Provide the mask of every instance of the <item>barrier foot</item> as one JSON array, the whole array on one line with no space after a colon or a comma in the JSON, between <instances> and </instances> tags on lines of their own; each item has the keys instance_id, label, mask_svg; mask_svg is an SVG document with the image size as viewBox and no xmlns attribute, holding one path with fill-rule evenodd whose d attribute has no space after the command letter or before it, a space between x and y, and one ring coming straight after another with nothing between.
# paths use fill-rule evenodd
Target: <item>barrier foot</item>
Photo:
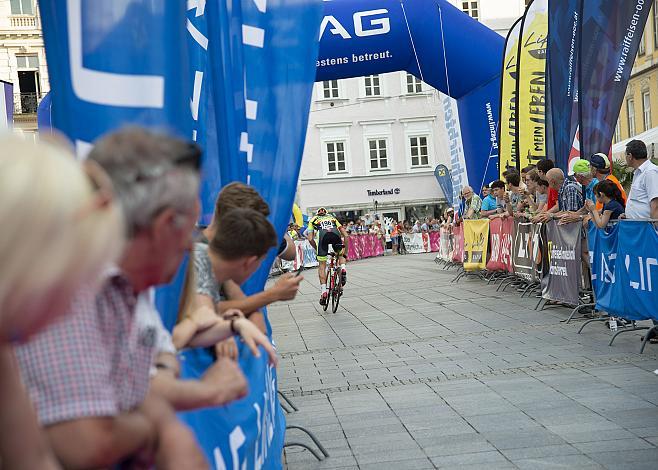
<instances>
[{"instance_id":1,"label":"barrier foot","mask_svg":"<svg viewBox=\"0 0 658 470\"><path fill-rule=\"evenodd\" d=\"M464 270L460 270L460 271L456 277L451 280L451 283L453 283L457 282L465 275L465 271Z\"/></svg>"},{"instance_id":2,"label":"barrier foot","mask_svg":"<svg viewBox=\"0 0 658 470\"><path fill-rule=\"evenodd\" d=\"M526 296L526 295L534 290L538 285L537 283L529 283L521 295L522 298Z\"/></svg>"},{"instance_id":3,"label":"barrier foot","mask_svg":"<svg viewBox=\"0 0 658 470\"><path fill-rule=\"evenodd\" d=\"M581 305L580 305L573 309L570 315L566 321L564 323L569 324L571 320L572 320L576 313L579 313L581 309L586 308L592 308L596 305L593 303L589 303Z\"/></svg>"},{"instance_id":4,"label":"barrier foot","mask_svg":"<svg viewBox=\"0 0 658 470\"><path fill-rule=\"evenodd\" d=\"M591 319L583 323L579 330L578 330L577 334L580 334L585 327L587 325L594 322L604 322L606 321L610 318L606 315L607 316L602 316L597 318Z\"/></svg>"},{"instance_id":5,"label":"barrier foot","mask_svg":"<svg viewBox=\"0 0 658 470\"><path fill-rule=\"evenodd\" d=\"M305 433L315 444L322 453L326 459L330 455L314 434L306 429L300 426L294 425L288 425L285 430L297 429ZM308 448L309 447L303 446L304 447ZM322 458L318 460L323 460Z\"/></svg>"},{"instance_id":6,"label":"barrier foot","mask_svg":"<svg viewBox=\"0 0 658 470\"><path fill-rule=\"evenodd\" d=\"M277 391L278 394L287 404L289 406L295 411L299 411L298 409L290 399L284 394L280 391Z\"/></svg>"},{"instance_id":7,"label":"barrier foot","mask_svg":"<svg viewBox=\"0 0 658 470\"><path fill-rule=\"evenodd\" d=\"M613 343L617 336L618 336L623 333L635 331L645 330L649 330L653 328L649 327L645 327L633 326L632 328L628 328L622 329L619 331L612 337L610 343L609 341L609 346L612 346ZM644 347L641 347L641 352L643 351ZM649 336L647 335L649 334L645 335L645 339Z\"/></svg>"},{"instance_id":8,"label":"barrier foot","mask_svg":"<svg viewBox=\"0 0 658 470\"><path fill-rule=\"evenodd\" d=\"M324 460L325 458L316 452L314 449L307 445L303 443L299 442L287 442L289 443L284 443L283 448L292 447L301 447L307 450L320 462Z\"/></svg>"},{"instance_id":9,"label":"barrier foot","mask_svg":"<svg viewBox=\"0 0 658 470\"><path fill-rule=\"evenodd\" d=\"M542 297L543 298L540 298L535 308L535 310L541 310L539 311L543 310L546 304L546 300ZM541 309L540 308L541 305Z\"/></svg>"},{"instance_id":10,"label":"barrier foot","mask_svg":"<svg viewBox=\"0 0 658 470\"><path fill-rule=\"evenodd\" d=\"M658 326L653 326L647 332L644 336L640 350L640 354L642 354L646 345L650 340L650 337L654 335L651 333L658 334Z\"/></svg>"}]
</instances>

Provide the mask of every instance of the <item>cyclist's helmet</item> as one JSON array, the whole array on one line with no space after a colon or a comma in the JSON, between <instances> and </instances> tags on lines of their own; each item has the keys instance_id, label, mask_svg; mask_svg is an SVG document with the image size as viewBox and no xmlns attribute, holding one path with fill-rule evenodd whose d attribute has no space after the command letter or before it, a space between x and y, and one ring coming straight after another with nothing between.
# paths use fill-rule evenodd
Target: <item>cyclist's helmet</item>
<instances>
[{"instance_id":1,"label":"cyclist's helmet","mask_svg":"<svg viewBox=\"0 0 658 470\"><path fill-rule=\"evenodd\" d=\"M327 210L323 207L321 207L316 211L316 215L321 216L322 216L327 214Z\"/></svg>"}]
</instances>

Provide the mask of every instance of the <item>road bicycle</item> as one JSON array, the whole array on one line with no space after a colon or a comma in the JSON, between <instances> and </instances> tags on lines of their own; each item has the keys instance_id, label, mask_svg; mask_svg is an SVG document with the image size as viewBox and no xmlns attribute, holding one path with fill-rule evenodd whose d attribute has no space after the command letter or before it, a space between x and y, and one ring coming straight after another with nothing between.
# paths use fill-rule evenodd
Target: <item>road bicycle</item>
<instances>
[{"instance_id":1,"label":"road bicycle","mask_svg":"<svg viewBox=\"0 0 658 470\"><path fill-rule=\"evenodd\" d=\"M338 308L340 299L343 293L343 287L341 277L341 270L340 266L337 266L336 261L338 254L334 252L328 253L329 259L327 266L327 273L328 293L331 298L332 312L336 313ZM329 303L329 299L328 297L323 305L324 312L328 309Z\"/></svg>"}]
</instances>

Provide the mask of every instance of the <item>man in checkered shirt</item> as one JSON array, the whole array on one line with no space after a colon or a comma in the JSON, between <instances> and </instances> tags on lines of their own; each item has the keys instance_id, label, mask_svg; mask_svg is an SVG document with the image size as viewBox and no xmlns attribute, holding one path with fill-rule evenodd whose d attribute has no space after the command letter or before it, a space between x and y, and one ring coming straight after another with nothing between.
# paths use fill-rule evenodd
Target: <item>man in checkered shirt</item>
<instances>
[{"instance_id":1,"label":"man in checkered shirt","mask_svg":"<svg viewBox=\"0 0 658 470\"><path fill-rule=\"evenodd\" d=\"M17 351L21 373L56 456L66 468L105 468L127 461L141 465L166 463L168 468L195 469L208 467L192 433L177 420L170 406L160 397L148 393L149 379L157 333L154 328L138 328L136 317L137 296L152 286L169 282L176 272L185 252L192 245L192 233L198 212L198 165L200 153L196 147L176 139L137 129L126 129L102 139L88 155L105 169L110 176L123 208L128 232L128 240L119 265L108 269L98 292L91 286L82 289L73 301L70 314L62 321L48 328Z\"/></svg>"}]
</instances>

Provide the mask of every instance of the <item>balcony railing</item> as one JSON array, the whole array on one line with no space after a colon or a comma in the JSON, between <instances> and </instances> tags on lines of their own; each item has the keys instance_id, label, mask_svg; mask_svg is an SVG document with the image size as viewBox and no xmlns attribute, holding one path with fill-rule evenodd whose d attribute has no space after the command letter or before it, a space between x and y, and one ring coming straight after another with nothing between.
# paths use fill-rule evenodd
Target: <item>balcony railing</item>
<instances>
[{"instance_id":1,"label":"balcony railing","mask_svg":"<svg viewBox=\"0 0 658 470\"><path fill-rule=\"evenodd\" d=\"M36 93L14 93L14 114L33 114L37 112L38 105L42 97L42 96Z\"/></svg>"},{"instance_id":2,"label":"balcony railing","mask_svg":"<svg viewBox=\"0 0 658 470\"><path fill-rule=\"evenodd\" d=\"M38 17L33 15L14 15L10 17L10 24L12 28L17 29L38 29L39 27Z\"/></svg>"}]
</instances>

